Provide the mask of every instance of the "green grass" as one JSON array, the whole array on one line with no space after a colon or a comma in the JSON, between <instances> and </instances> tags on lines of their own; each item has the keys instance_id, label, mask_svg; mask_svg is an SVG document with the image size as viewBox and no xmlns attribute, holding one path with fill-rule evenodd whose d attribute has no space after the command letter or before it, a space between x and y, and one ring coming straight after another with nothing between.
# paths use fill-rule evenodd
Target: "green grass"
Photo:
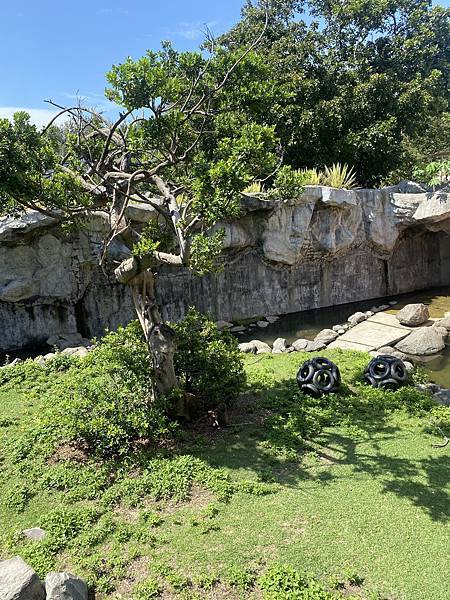
<instances>
[{"instance_id":1,"label":"green grass","mask_svg":"<svg viewBox=\"0 0 450 600\"><path fill-rule=\"evenodd\" d=\"M344 384L342 393L318 403L299 394L293 379L304 354L245 357L249 386L233 414L231 427L214 432L202 424L179 433L176 443L154 460L155 450L116 462L101 463L88 458L80 463L45 458L38 453L18 459L18 442L30 425L39 421L46 395L28 390L31 382L19 380L0 387L0 556L6 558L18 552L42 574L49 568L67 568L85 577L97 591L97 598L153 598L164 592L166 598L332 598L323 591L308 595L297 581L301 573L317 580L336 597L343 589L357 597L414 600L441 600L450 595L448 579L449 448L432 448L432 443L440 440L432 423L436 413L427 397L411 388L385 393L362 386L358 376L368 357L357 353L327 353L340 366ZM17 532L31 526L43 526L50 534L43 543L24 543Z\"/></svg>"}]
</instances>

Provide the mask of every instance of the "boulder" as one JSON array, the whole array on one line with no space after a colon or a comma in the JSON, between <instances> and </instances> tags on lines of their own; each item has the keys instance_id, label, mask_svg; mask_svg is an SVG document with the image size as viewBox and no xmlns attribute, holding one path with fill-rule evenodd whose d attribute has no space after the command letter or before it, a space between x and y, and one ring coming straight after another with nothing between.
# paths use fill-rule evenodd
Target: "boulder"
<instances>
[{"instance_id":1,"label":"boulder","mask_svg":"<svg viewBox=\"0 0 450 600\"><path fill-rule=\"evenodd\" d=\"M0 600L45 600L46 597L44 588L38 576L33 569L29 566L18 556L14 558L0 562Z\"/></svg>"},{"instance_id":2,"label":"boulder","mask_svg":"<svg viewBox=\"0 0 450 600\"><path fill-rule=\"evenodd\" d=\"M88 589L86 583L81 579L67 572L51 572L47 574L45 581L46 600L88 600Z\"/></svg>"},{"instance_id":3,"label":"boulder","mask_svg":"<svg viewBox=\"0 0 450 600\"><path fill-rule=\"evenodd\" d=\"M69 348L69 347L65 349L61 352L61 354L66 355L82 358L88 355L89 352L86 347L82 346L78 346L80 347Z\"/></svg>"},{"instance_id":4,"label":"boulder","mask_svg":"<svg viewBox=\"0 0 450 600\"><path fill-rule=\"evenodd\" d=\"M396 348L402 352L411 355L431 355L440 351L445 348L444 338L435 327L422 327L413 331L405 338L396 344Z\"/></svg>"},{"instance_id":5,"label":"boulder","mask_svg":"<svg viewBox=\"0 0 450 600\"><path fill-rule=\"evenodd\" d=\"M239 325L231 328L230 331L233 333L240 333L245 331L246 329L247 328L241 325Z\"/></svg>"},{"instance_id":6,"label":"boulder","mask_svg":"<svg viewBox=\"0 0 450 600\"><path fill-rule=\"evenodd\" d=\"M233 327L233 324L229 322L221 320L220 320L216 322L216 325L219 330L223 330L230 329Z\"/></svg>"},{"instance_id":7,"label":"boulder","mask_svg":"<svg viewBox=\"0 0 450 600\"><path fill-rule=\"evenodd\" d=\"M270 322L261 320L259 321L257 321L257 326L261 328L264 328L268 326Z\"/></svg>"},{"instance_id":8,"label":"boulder","mask_svg":"<svg viewBox=\"0 0 450 600\"><path fill-rule=\"evenodd\" d=\"M450 316L445 316L444 318L440 319L435 322L434 326L442 327L444 328L448 331L450 331Z\"/></svg>"},{"instance_id":9,"label":"boulder","mask_svg":"<svg viewBox=\"0 0 450 600\"><path fill-rule=\"evenodd\" d=\"M440 404L444 406L450 407L450 389L439 389L438 391L434 392L434 397L437 401Z\"/></svg>"},{"instance_id":10,"label":"boulder","mask_svg":"<svg viewBox=\"0 0 450 600\"><path fill-rule=\"evenodd\" d=\"M376 350L376 356L383 355L390 355L400 359L404 361L409 357L407 355L396 348L389 346L385 346Z\"/></svg>"},{"instance_id":11,"label":"boulder","mask_svg":"<svg viewBox=\"0 0 450 600\"><path fill-rule=\"evenodd\" d=\"M420 183L408 180L402 180L396 187L399 193L409 194L413 194L424 193L430 190L424 185Z\"/></svg>"},{"instance_id":12,"label":"boulder","mask_svg":"<svg viewBox=\"0 0 450 600\"><path fill-rule=\"evenodd\" d=\"M309 352L314 352L322 350L322 349L326 348L326 344L321 341L309 341L304 350L304 351Z\"/></svg>"},{"instance_id":13,"label":"boulder","mask_svg":"<svg viewBox=\"0 0 450 600\"><path fill-rule=\"evenodd\" d=\"M404 364L406 369L408 373L411 373L414 369L414 364L408 361L404 361Z\"/></svg>"},{"instance_id":14,"label":"boulder","mask_svg":"<svg viewBox=\"0 0 450 600\"><path fill-rule=\"evenodd\" d=\"M403 325L408 326L418 326L423 324L429 320L429 314L428 307L420 302L416 304L409 304L399 311L396 316L397 320Z\"/></svg>"},{"instance_id":15,"label":"boulder","mask_svg":"<svg viewBox=\"0 0 450 600\"><path fill-rule=\"evenodd\" d=\"M448 330L444 327L440 326L440 325L436 323L433 325L433 329L443 336L444 340L448 335Z\"/></svg>"},{"instance_id":16,"label":"boulder","mask_svg":"<svg viewBox=\"0 0 450 600\"><path fill-rule=\"evenodd\" d=\"M320 342L326 345L327 345L333 341L337 338L339 334L335 331L331 329L324 329L317 334L314 340L316 342Z\"/></svg>"},{"instance_id":17,"label":"boulder","mask_svg":"<svg viewBox=\"0 0 450 600\"><path fill-rule=\"evenodd\" d=\"M352 326L354 326L366 320L367 318L366 314L362 312L357 312L353 314L348 318L348 323Z\"/></svg>"},{"instance_id":18,"label":"boulder","mask_svg":"<svg viewBox=\"0 0 450 600\"><path fill-rule=\"evenodd\" d=\"M46 365L45 364L46 361L44 357L45 356L39 355L34 358L34 362L35 362L40 366L42 367Z\"/></svg>"},{"instance_id":19,"label":"boulder","mask_svg":"<svg viewBox=\"0 0 450 600\"><path fill-rule=\"evenodd\" d=\"M276 353L284 353L288 351L289 345L286 339L284 338L278 338L273 342L272 353L278 354Z\"/></svg>"},{"instance_id":20,"label":"boulder","mask_svg":"<svg viewBox=\"0 0 450 600\"><path fill-rule=\"evenodd\" d=\"M239 350L244 353L251 353L256 354L271 353L272 351L271 347L267 344L259 340L251 340L250 342L238 344Z\"/></svg>"},{"instance_id":21,"label":"boulder","mask_svg":"<svg viewBox=\"0 0 450 600\"><path fill-rule=\"evenodd\" d=\"M269 323L273 323L277 321L280 318L277 316L266 316L265 318Z\"/></svg>"},{"instance_id":22,"label":"boulder","mask_svg":"<svg viewBox=\"0 0 450 600\"><path fill-rule=\"evenodd\" d=\"M43 539L46 535L46 531L38 527L34 527L32 528L23 530L22 533L26 538L33 540L39 540Z\"/></svg>"},{"instance_id":23,"label":"boulder","mask_svg":"<svg viewBox=\"0 0 450 600\"><path fill-rule=\"evenodd\" d=\"M295 351L304 351L308 345L308 344L312 343L310 341L302 338L295 340L292 345Z\"/></svg>"},{"instance_id":24,"label":"boulder","mask_svg":"<svg viewBox=\"0 0 450 600\"><path fill-rule=\"evenodd\" d=\"M238 343L238 348L241 352L246 353L256 353L256 347L251 343L240 343L239 345Z\"/></svg>"},{"instance_id":25,"label":"boulder","mask_svg":"<svg viewBox=\"0 0 450 600\"><path fill-rule=\"evenodd\" d=\"M272 351L271 347L266 343L259 340L253 340L249 343L253 344L256 349L256 353L258 354L267 353L271 353Z\"/></svg>"},{"instance_id":26,"label":"boulder","mask_svg":"<svg viewBox=\"0 0 450 600\"><path fill-rule=\"evenodd\" d=\"M58 348L60 350L65 350L66 348L70 348L84 346L89 346L92 344L91 340L82 337L80 333L74 332L76 333L62 333L52 336L47 339L47 345Z\"/></svg>"}]
</instances>

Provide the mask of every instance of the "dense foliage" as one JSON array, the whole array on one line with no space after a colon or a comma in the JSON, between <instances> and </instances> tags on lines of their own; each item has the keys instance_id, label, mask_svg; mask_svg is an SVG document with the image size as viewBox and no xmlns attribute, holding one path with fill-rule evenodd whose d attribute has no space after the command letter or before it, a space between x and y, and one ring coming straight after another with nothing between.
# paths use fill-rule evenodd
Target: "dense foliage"
<instances>
[{"instance_id":1,"label":"dense foliage","mask_svg":"<svg viewBox=\"0 0 450 600\"><path fill-rule=\"evenodd\" d=\"M214 322L194 309L190 309L185 318L180 322L173 325L177 335L177 351L175 357L175 367L185 391L199 397L200 403L209 408L213 408L223 404L230 406L242 389L245 379L243 367L242 353L238 350L236 338L231 333L219 331Z\"/></svg>"},{"instance_id":2,"label":"dense foliage","mask_svg":"<svg viewBox=\"0 0 450 600\"><path fill-rule=\"evenodd\" d=\"M413 161L422 159L426 153L448 151L448 138L443 131L442 123L448 122L449 99L450 39L449 11L426 0L376 0L352 2L312 0L271 0L270 5L274 17L258 51L265 58L278 91L276 99L264 121L273 123L285 149L285 162L295 167L323 167L339 161L354 165L360 185L374 185L391 176L411 175ZM246 43L263 21L265 3L248 1L243 10L241 22L221 39L228 47L234 49Z\"/></svg>"}]
</instances>

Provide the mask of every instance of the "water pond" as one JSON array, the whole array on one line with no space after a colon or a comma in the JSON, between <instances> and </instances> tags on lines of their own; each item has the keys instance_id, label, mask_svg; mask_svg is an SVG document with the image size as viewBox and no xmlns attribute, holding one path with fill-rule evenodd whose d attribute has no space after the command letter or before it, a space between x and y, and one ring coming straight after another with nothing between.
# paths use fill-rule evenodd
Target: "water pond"
<instances>
[{"instance_id":1,"label":"water pond","mask_svg":"<svg viewBox=\"0 0 450 600\"><path fill-rule=\"evenodd\" d=\"M396 314L405 304L421 302L428 305L431 317L443 317L445 313L450 311L450 287L432 289L399 296L383 298L319 309L294 313L282 316L274 323L265 328L254 326L239 336L239 340L243 342L257 339L271 344L278 337L286 338L290 343L299 338L313 339L317 333L323 329L346 321L351 314L357 311L368 311L371 307L386 304L394 300L398 302L389 312ZM450 388L450 338L446 347L439 355L426 360L423 365L430 375L430 379L444 387Z\"/></svg>"}]
</instances>

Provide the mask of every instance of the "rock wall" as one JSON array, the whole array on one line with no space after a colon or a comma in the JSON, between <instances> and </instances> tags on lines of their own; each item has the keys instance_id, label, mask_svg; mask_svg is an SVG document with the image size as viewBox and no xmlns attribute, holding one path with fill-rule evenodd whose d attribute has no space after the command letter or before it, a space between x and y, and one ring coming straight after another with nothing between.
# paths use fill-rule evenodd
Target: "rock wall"
<instances>
[{"instance_id":1,"label":"rock wall","mask_svg":"<svg viewBox=\"0 0 450 600\"><path fill-rule=\"evenodd\" d=\"M179 319L191 304L217 319L238 320L268 314L281 314L403 293L436 286L450 285L450 199L448 194L401 194L396 187L374 190L347 191L309 185L302 197L297 200L278 202L257 196L243 197L241 219L224 225L226 232L223 257L224 267L221 273L200 278L192 275L185 269L161 269L159 276L159 297L166 318ZM66 235L52 219L33 212L17 219L0 218L0 350L6 351L42 344L52 334L78 331L84 336L99 336L107 328L113 329L135 317L127 288L117 284L97 266L103 226L94 218L83 232ZM129 216L140 222L156 217L150 209L132 205ZM112 251L120 254L120 243Z\"/></svg>"}]
</instances>

